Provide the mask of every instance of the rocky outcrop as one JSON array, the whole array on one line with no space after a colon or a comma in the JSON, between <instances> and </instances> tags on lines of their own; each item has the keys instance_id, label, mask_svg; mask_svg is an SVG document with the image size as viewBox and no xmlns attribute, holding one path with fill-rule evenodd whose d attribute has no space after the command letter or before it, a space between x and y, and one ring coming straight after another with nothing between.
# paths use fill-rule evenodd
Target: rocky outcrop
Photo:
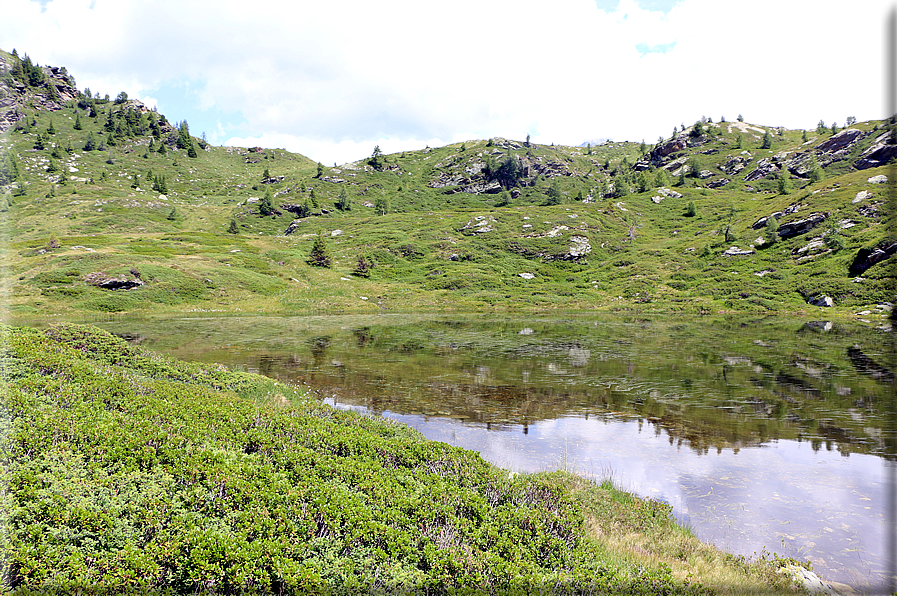
<instances>
[{"instance_id":1,"label":"rocky outcrop","mask_svg":"<svg viewBox=\"0 0 897 596\"><path fill-rule=\"evenodd\" d=\"M720 188L730 183L730 179L726 178L721 178L717 180L708 183L708 187L713 189Z\"/></svg>"},{"instance_id":2,"label":"rocky outcrop","mask_svg":"<svg viewBox=\"0 0 897 596\"><path fill-rule=\"evenodd\" d=\"M683 133L675 137L656 146L634 165L634 169L638 171L648 170L650 166L659 167L663 167L671 161L680 153L684 151L689 147L688 140L688 135Z\"/></svg>"},{"instance_id":3,"label":"rocky outcrop","mask_svg":"<svg viewBox=\"0 0 897 596\"><path fill-rule=\"evenodd\" d=\"M752 249L746 249L748 250L741 249L735 246L733 246L728 249L722 253L724 257L725 256L744 256L754 254L755 251Z\"/></svg>"},{"instance_id":4,"label":"rocky outcrop","mask_svg":"<svg viewBox=\"0 0 897 596\"><path fill-rule=\"evenodd\" d=\"M825 213L814 213L806 218L785 223L779 225L778 232L780 238L785 239L800 235L807 233L825 220L829 216Z\"/></svg>"},{"instance_id":5,"label":"rocky outcrop","mask_svg":"<svg viewBox=\"0 0 897 596\"><path fill-rule=\"evenodd\" d=\"M832 298L828 296L824 295L819 295L810 297L807 302L811 305L823 307L834 307L834 302Z\"/></svg>"},{"instance_id":6,"label":"rocky outcrop","mask_svg":"<svg viewBox=\"0 0 897 596\"><path fill-rule=\"evenodd\" d=\"M12 129L18 121L24 118L24 113L20 108L26 104L41 111L57 111L63 109L66 103L78 97L79 93L72 83L73 82L63 68L53 67L42 67L45 78L44 82L37 86L30 87L18 81L3 84L2 88L5 94L0 100L0 133ZM4 73L12 67L0 56L0 72Z\"/></svg>"},{"instance_id":7,"label":"rocky outcrop","mask_svg":"<svg viewBox=\"0 0 897 596\"><path fill-rule=\"evenodd\" d=\"M897 156L897 145L887 143L888 138L888 134L886 133L876 139L871 147L862 153L859 159L853 166L860 170L877 167L885 165Z\"/></svg>"},{"instance_id":8,"label":"rocky outcrop","mask_svg":"<svg viewBox=\"0 0 897 596\"><path fill-rule=\"evenodd\" d=\"M299 228L303 220L301 219L294 219L286 229L284 230L283 235L288 236L296 232Z\"/></svg>"},{"instance_id":9,"label":"rocky outcrop","mask_svg":"<svg viewBox=\"0 0 897 596\"><path fill-rule=\"evenodd\" d=\"M893 240L885 240L880 242L874 247L870 249L865 248L859 250L854 260L849 269L851 275L856 276L860 275L872 266L888 259L897 252L897 241Z\"/></svg>"},{"instance_id":10,"label":"rocky outcrop","mask_svg":"<svg viewBox=\"0 0 897 596\"><path fill-rule=\"evenodd\" d=\"M143 281L137 277L129 278L124 275L117 277L110 276L101 272L94 272L85 276L84 281L89 284L105 289L114 290L128 290L145 285Z\"/></svg>"},{"instance_id":11,"label":"rocky outcrop","mask_svg":"<svg viewBox=\"0 0 897 596\"><path fill-rule=\"evenodd\" d=\"M757 180L769 177L771 175L777 175L780 169L780 168L773 163L771 159L762 159L757 163L757 167L745 176L744 180L748 182Z\"/></svg>"},{"instance_id":12,"label":"rocky outcrop","mask_svg":"<svg viewBox=\"0 0 897 596\"><path fill-rule=\"evenodd\" d=\"M834 155L844 151L849 151L856 142L865 136L863 132L856 129L848 128L837 133L815 147L816 153L830 154Z\"/></svg>"},{"instance_id":13,"label":"rocky outcrop","mask_svg":"<svg viewBox=\"0 0 897 596\"><path fill-rule=\"evenodd\" d=\"M730 156L724 163L719 165L720 169L729 176L732 176L738 173L745 168L747 164L753 160L752 154L744 150L740 155Z\"/></svg>"}]
</instances>

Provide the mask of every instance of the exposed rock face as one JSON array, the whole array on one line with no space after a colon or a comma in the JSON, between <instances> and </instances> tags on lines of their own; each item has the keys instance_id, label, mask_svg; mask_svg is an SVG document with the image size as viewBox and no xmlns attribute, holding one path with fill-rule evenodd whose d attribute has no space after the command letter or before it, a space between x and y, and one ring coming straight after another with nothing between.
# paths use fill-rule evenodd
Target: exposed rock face
<instances>
[{"instance_id":1,"label":"exposed rock face","mask_svg":"<svg viewBox=\"0 0 897 596\"><path fill-rule=\"evenodd\" d=\"M14 81L10 84L3 84L2 89L6 92L0 103L0 133L12 129L18 121L24 119L24 114L19 108L27 102L37 109L44 111L57 111L62 109L66 103L78 97L79 93L68 76L63 69L56 67L41 67L46 78L43 84L35 88L31 88L18 81ZM4 73L11 69L11 65L4 59L0 57L0 73ZM59 100L52 97L51 86Z\"/></svg>"},{"instance_id":2,"label":"exposed rock face","mask_svg":"<svg viewBox=\"0 0 897 596\"><path fill-rule=\"evenodd\" d=\"M804 219L797 220L781 224L778 229L778 233L781 238L785 239L807 233L826 219L828 215L824 213L814 213Z\"/></svg>"},{"instance_id":3,"label":"exposed rock face","mask_svg":"<svg viewBox=\"0 0 897 596\"><path fill-rule=\"evenodd\" d=\"M765 227L769 218L769 217L773 217L779 219L784 216L784 212L775 212L769 216L761 218L751 226L753 230L754 229L760 229Z\"/></svg>"},{"instance_id":4,"label":"exposed rock face","mask_svg":"<svg viewBox=\"0 0 897 596\"><path fill-rule=\"evenodd\" d=\"M816 146L815 150L819 153L826 153L835 154L849 149L859 140L864 137L864 133L860 130L848 128L837 133L825 141Z\"/></svg>"},{"instance_id":5,"label":"exposed rock face","mask_svg":"<svg viewBox=\"0 0 897 596\"><path fill-rule=\"evenodd\" d=\"M897 241L891 240L886 240L881 242L875 247L871 249L860 249L849 269L851 275L856 276L861 274L871 267L893 256L897 251Z\"/></svg>"},{"instance_id":6,"label":"exposed rock face","mask_svg":"<svg viewBox=\"0 0 897 596\"><path fill-rule=\"evenodd\" d=\"M663 187L656 190L661 195L668 198L680 198L684 195L676 191Z\"/></svg>"},{"instance_id":7,"label":"exposed rock face","mask_svg":"<svg viewBox=\"0 0 897 596\"><path fill-rule=\"evenodd\" d=\"M852 201L852 204L855 204L865 200L871 199L873 196L871 192L863 190L856 193L855 197Z\"/></svg>"},{"instance_id":8,"label":"exposed rock face","mask_svg":"<svg viewBox=\"0 0 897 596\"><path fill-rule=\"evenodd\" d=\"M130 279L123 275L116 278L100 272L93 272L84 277L85 282L104 289L115 290L123 289L128 290L145 285L143 281L136 277Z\"/></svg>"},{"instance_id":9,"label":"exposed rock face","mask_svg":"<svg viewBox=\"0 0 897 596\"><path fill-rule=\"evenodd\" d=\"M303 220L301 219L294 219L286 229L284 230L283 235L286 236L290 235L297 231L299 227Z\"/></svg>"},{"instance_id":10,"label":"exposed rock face","mask_svg":"<svg viewBox=\"0 0 897 596\"><path fill-rule=\"evenodd\" d=\"M876 167L889 163L893 158L897 157L897 145L887 144L887 133L875 140L872 146L862 153L859 160L855 163L855 167L860 170Z\"/></svg>"},{"instance_id":11,"label":"exposed rock face","mask_svg":"<svg viewBox=\"0 0 897 596\"><path fill-rule=\"evenodd\" d=\"M701 179L706 179L713 176L712 172L708 170L702 170L698 173L698 177Z\"/></svg>"},{"instance_id":12,"label":"exposed rock face","mask_svg":"<svg viewBox=\"0 0 897 596\"><path fill-rule=\"evenodd\" d=\"M728 249L722 253L724 257L725 256L741 256L754 254L755 251L752 249L744 250L739 248L735 246L733 246Z\"/></svg>"},{"instance_id":13,"label":"exposed rock face","mask_svg":"<svg viewBox=\"0 0 897 596\"><path fill-rule=\"evenodd\" d=\"M745 176L744 181L753 181L765 178L769 176L778 174L779 168L769 159L761 159L757 164L756 168Z\"/></svg>"},{"instance_id":14,"label":"exposed rock face","mask_svg":"<svg viewBox=\"0 0 897 596\"><path fill-rule=\"evenodd\" d=\"M883 175L876 175L878 176L873 176L867 179L867 182L871 184L884 184L888 182L887 176Z\"/></svg>"},{"instance_id":15,"label":"exposed rock face","mask_svg":"<svg viewBox=\"0 0 897 596\"><path fill-rule=\"evenodd\" d=\"M719 188L724 186L730 183L730 179L726 178L722 178L708 183L708 187L713 188Z\"/></svg>"},{"instance_id":16,"label":"exposed rock face","mask_svg":"<svg viewBox=\"0 0 897 596\"><path fill-rule=\"evenodd\" d=\"M728 175L733 176L742 170L753 158L749 153L744 152L740 155L729 157L726 162L719 165L720 169Z\"/></svg>"},{"instance_id":17,"label":"exposed rock face","mask_svg":"<svg viewBox=\"0 0 897 596\"><path fill-rule=\"evenodd\" d=\"M683 151L688 147L688 135L683 133L670 140L663 143L653 149L635 164L634 169L640 171L648 169L651 166L658 167L662 167L667 164L677 155Z\"/></svg>"},{"instance_id":18,"label":"exposed rock face","mask_svg":"<svg viewBox=\"0 0 897 596\"><path fill-rule=\"evenodd\" d=\"M808 304L816 306L825 307L834 307L834 302L832 298L823 294L818 296L814 296L808 299Z\"/></svg>"}]
</instances>

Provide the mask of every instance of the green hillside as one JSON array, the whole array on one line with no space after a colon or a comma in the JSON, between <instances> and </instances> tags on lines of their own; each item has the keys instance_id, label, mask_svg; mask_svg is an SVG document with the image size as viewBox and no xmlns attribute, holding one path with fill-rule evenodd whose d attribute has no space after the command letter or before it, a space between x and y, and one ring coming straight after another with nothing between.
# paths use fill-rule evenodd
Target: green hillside
<instances>
[{"instance_id":1,"label":"green hillside","mask_svg":"<svg viewBox=\"0 0 897 596\"><path fill-rule=\"evenodd\" d=\"M282 313L375 311L379 309L628 309L697 312L718 311L819 311L807 301L831 299L831 314L850 315L893 301L888 257L897 251L885 184L875 183L895 154L883 122L852 123L848 129L789 130L740 122L698 122L653 145L608 142L594 147L547 146L496 138L382 156L329 168L282 149L215 147L189 134L188 124L171 122L122 93L115 98L88 97L61 68L22 68L23 59L0 53L6 77L1 208L6 239L4 288L13 314L197 310ZM308 264L312 247L318 237L329 255L329 268Z\"/></svg>"}]
</instances>

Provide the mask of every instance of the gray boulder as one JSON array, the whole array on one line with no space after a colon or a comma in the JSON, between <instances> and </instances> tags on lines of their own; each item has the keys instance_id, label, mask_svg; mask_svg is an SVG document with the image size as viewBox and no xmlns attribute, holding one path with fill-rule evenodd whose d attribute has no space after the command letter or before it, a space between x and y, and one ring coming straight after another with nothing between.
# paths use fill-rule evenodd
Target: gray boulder
<instances>
[{"instance_id":1,"label":"gray boulder","mask_svg":"<svg viewBox=\"0 0 897 596\"><path fill-rule=\"evenodd\" d=\"M816 306L825 307L834 307L834 302L832 298L828 296L824 295L819 295L808 298L808 304Z\"/></svg>"},{"instance_id":2,"label":"gray boulder","mask_svg":"<svg viewBox=\"0 0 897 596\"><path fill-rule=\"evenodd\" d=\"M779 238L785 239L807 233L826 219L828 215L824 213L815 213L803 219L796 220L781 224L778 229Z\"/></svg>"}]
</instances>

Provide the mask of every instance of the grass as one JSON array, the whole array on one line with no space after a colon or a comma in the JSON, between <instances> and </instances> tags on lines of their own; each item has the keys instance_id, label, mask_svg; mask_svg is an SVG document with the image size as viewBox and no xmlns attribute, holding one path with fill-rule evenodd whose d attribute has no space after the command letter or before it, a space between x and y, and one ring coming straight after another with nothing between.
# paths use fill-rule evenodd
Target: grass
<instances>
[{"instance_id":1,"label":"grass","mask_svg":"<svg viewBox=\"0 0 897 596\"><path fill-rule=\"evenodd\" d=\"M642 155L637 143L607 143L590 148L533 145L497 138L385 156L385 169L377 171L364 161L324 168L320 179L311 160L282 150L208 147L193 158L172 147L166 156L145 152L150 136L126 137L105 152L79 150L88 135L100 138L109 104L100 104L96 120L73 104L51 114L24 107L33 131L8 133L3 145L17 157L21 174L17 184L5 186L7 238L14 239L6 256L13 312L37 308L60 313L116 309L179 313L196 307L289 314L316 312L370 312L372 304L359 298L374 295L385 309L519 310L586 309L700 313L710 311L813 313L806 300L817 293L831 295L837 307L826 311L842 317L892 298L886 265L873 267L856 282L847 270L857 252L886 238L890 219L882 187L865 182L885 169L854 171L847 167L878 135L873 121L853 126L867 133L846 160L827 165L826 178L815 184L795 177L791 194L775 194L775 180L742 180L760 159L807 150L832 136L809 131L809 145L803 146L802 131L773 129L771 149L759 149L761 131L740 132L733 123L713 124L703 144L681 152L713 175L705 180L667 176L668 186L684 196L655 202L656 187L617 198L605 195L614 179L625 173L636 190L639 173L632 167ZM761 217L797 206L782 222L820 211L855 224L840 232L844 248L831 252L807 247L820 231L755 249L751 256L731 257L721 254L732 245L748 249L764 231L750 228ZM74 269L85 275L99 270L171 266L168 276L213 281L201 291L132 290L128 298L105 296L78 278L67 284L45 285ZM528 168L517 197L500 207L501 195L458 192L488 160L499 162L510 154ZM305 263L314 237L323 230L335 261L332 271L318 271ZM74 150L59 161L75 171L64 184L45 170L53 144ZM312 212L291 236L281 235L294 217L279 205L308 203ZM255 201L271 189L280 215L261 217ZM747 150L752 160L737 176L723 173L722 165ZM51 116L57 132L43 151L32 150L37 133L47 128ZM147 184L149 173L167 178L168 195L152 192ZM351 275L360 255L374 262L368 279ZM562 204L545 205L550 184L559 186ZM587 242L591 251L577 258L568 255L575 242ZM370 204L387 197L390 212L380 216ZM860 190L872 191L873 198L856 205L851 201ZM333 206L342 191L352 206L343 212ZM284 180L261 184L264 169ZM707 185L724 177L731 183L713 190ZM231 218L237 222L239 234L226 233ZM695 217L683 216L689 203L695 204ZM51 234L60 240L60 248L49 247ZM651 187L660 171L647 171ZM83 130L72 128L78 112ZM20 187L25 196L11 196Z\"/></svg>"}]
</instances>

